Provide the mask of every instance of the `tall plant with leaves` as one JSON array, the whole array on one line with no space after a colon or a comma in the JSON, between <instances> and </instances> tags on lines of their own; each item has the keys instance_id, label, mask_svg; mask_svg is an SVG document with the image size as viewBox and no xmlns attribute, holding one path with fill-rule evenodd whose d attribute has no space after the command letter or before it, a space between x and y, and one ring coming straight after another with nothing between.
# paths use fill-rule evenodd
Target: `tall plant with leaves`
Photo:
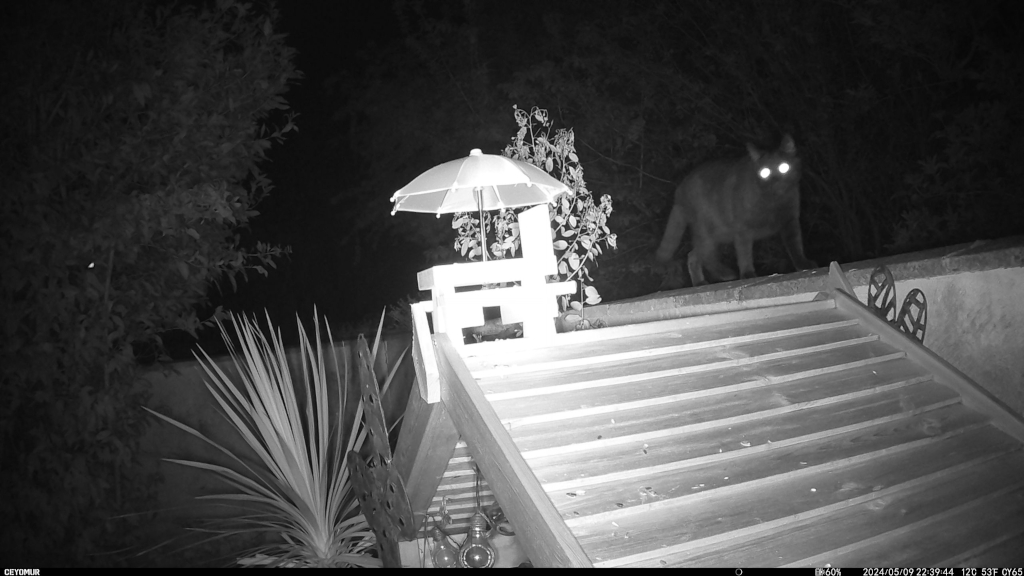
<instances>
[{"instance_id":1,"label":"tall plant with leaves","mask_svg":"<svg viewBox=\"0 0 1024 576\"><path fill-rule=\"evenodd\" d=\"M131 526L115 526L110 518L151 507L148 492L155 483L143 478L136 452L146 419L140 409L147 387L134 381L137 344L160 346L159 333L177 328L193 333L205 322L197 313L211 285L252 269L264 273L285 250L261 243L243 245L239 232L257 214L255 207L272 186L258 166L271 146L294 128L283 95L300 74L293 64L294 52L275 31L276 11L231 0L196 6L102 0L98 3L46 2L25 4L0 23L0 30L15 57L0 61L0 92L7 109L0 119L0 170L5 182L0 202L0 328L3 332L0 362L4 367L0 401L0 516L5 518L0 540L11 547L13 563L82 565L112 560L92 556L99 549L124 545Z\"/></svg>"},{"instance_id":2,"label":"tall plant with leaves","mask_svg":"<svg viewBox=\"0 0 1024 576\"><path fill-rule=\"evenodd\" d=\"M550 210L553 244L557 257L558 276L561 281L576 280L579 286L578 294L559 296L559 304L562 311L572 310L580 314L567 314L567 319L581 327L590 327L582 315L584 305L593 305L602 301L589 270L590 262L596 266L596 257L603 253L602 245L615 249L617 236L608 227L607 222L612 210L612 198L605 193L597 201L587 186L575 147L575 137L572 129L553 129L547 110L535 107L528 112L515 106L513 111L519 129L502 153L507 157L532 163L557 178L572 191L558 196ZM516 210L503 209L495 213L485 213L484 225L494 233L495 239L488 247L489 253L498 258L514 256L520 248L519 230ZM480 255L479 230L480 223L473 213L455 214L452 225L457 231L455 249L472 259Z\"/></svg>"},{"instance_id":3,"label":"tall plant with leaves","mask_svg":"<svg viewBox=\"0 0 1024 576\"><path fill-rule=\"evenodd\" d=\"M182 422L148 409L150 413L216 448L233 462L233 467L191 460L171 459L167 461L213 473L236 491L199 497L244 509L237 516L209 521L212 538L252 534L270 534L277 541L242 552L237 564L246 566L291 567L381 567L381 560L373 554L376 538L363 514L354 491L347 460L354 451L359 453L367 436L361 396L356 395L354 412L350 407L347 355L340 361L327 323L328 353L323 350L319 320L315 318L313 344L298 319L300 369L290 366L280 333L267 318L267 331L262 333L254 319L231 316L241 351L237 351L225 326L220 325L238 380L225 373L203 350L199 360L206 374L205 385L227 418L259 459L258 466L246 463L244 454L239 454ZM381 394L386 394L405 355L404 351L384 381ZM383 323L383 316L369 357L376 359ZM361 334L356 346L367 345ZM372 371L373 359L369 366L356 369Z\"/></svg>"}]
</instances>

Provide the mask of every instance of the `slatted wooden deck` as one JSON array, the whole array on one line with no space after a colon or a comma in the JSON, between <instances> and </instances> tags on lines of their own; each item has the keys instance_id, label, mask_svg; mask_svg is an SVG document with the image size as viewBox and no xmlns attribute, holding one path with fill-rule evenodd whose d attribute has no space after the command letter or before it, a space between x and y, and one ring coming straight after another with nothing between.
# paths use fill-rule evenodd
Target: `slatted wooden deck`
<instances>
[{"instance_id":1,"label":"slatted wooden deck","mask_svg":"<svg viewBox=\"0 0 1024 576\"><path fill-rule=\"evenodd\" d=\"M520 455L594 566L1021 566L1024 562L1024 460L1022 422L943 364L888 332L886 327L828 298L812 302L579 333L539 347L527 339L466 346L461 357ZM530 538L531 527L519 526L520 538Z\"/></svg>"}]
</instances>

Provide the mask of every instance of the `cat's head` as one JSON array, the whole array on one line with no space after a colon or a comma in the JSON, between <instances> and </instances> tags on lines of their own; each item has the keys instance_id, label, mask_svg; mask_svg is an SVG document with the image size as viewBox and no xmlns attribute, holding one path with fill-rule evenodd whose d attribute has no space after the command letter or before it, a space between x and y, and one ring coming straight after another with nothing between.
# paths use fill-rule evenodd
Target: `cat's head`
<instances>
[{"instance_id":1,"label":"cat's head","mask_svg":"<svg viewBox=\"0 0 1024 576\"><path fill-rule=\"evenodd\" d=\"M748 143L747 147L749 155L753 163L759 182L763 188L783 195L799 182L801 165L792 136L786 134L783 138L779 148L775 151L765 152Z\"/></svg>"}]
</instances>

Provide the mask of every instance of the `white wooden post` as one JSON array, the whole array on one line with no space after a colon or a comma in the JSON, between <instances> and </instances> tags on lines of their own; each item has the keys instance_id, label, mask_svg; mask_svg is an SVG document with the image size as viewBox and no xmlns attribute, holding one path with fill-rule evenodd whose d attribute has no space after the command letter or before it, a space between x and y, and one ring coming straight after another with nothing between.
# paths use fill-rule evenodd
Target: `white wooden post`
<instances>
[{"instance_id":1,"label":"white wooden post","mask_svg":"<svg viewBox=\"0 0 1024 576\"><path fill-rule=\"evenodd\" d=\"M523 256L527 266L521 279L522 297L502 307L502 323L524 322L524 337L536 338L540 337L544 338L552 336L556 333L553 318L558 315L557 303L547 286L546 277L557 272L556 261L553 250L550 225L550 218L547 205L540 205L525 211L519 215L520 238Z\"/></svg>"},{"instance_id":2,"label":"white wooden post","mask_svg":"<svg viewBox=\"0 0 1024 576\"><path fill-rule=\"evenodd\" d=\"M433 341L429 328L426 314L432 311L435 323L437 319L437 314L433 312L433 305L431 301L411 303L413 327L412 353L417 381L421 397L429 404L440 402L440 385L438 368Z\"/></svg>"}]
</instances>

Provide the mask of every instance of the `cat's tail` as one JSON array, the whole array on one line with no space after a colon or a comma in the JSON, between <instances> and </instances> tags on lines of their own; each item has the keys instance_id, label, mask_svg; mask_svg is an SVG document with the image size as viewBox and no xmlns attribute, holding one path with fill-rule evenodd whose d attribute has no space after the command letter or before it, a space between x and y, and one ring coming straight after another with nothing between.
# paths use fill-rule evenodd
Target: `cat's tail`
<instances>
[{"instance_id":1,"label":"cat's tail","mask_svg":"<svg viewBox=\"0 0 1024 576\"><path fill-rule=\"evenodd\" d=\"M655 256L657 261L664 263L670 261L681 242L686 229L686 221L682 206L675 204L670 214L663 238Z\"/></svg>"}]
</instances>

